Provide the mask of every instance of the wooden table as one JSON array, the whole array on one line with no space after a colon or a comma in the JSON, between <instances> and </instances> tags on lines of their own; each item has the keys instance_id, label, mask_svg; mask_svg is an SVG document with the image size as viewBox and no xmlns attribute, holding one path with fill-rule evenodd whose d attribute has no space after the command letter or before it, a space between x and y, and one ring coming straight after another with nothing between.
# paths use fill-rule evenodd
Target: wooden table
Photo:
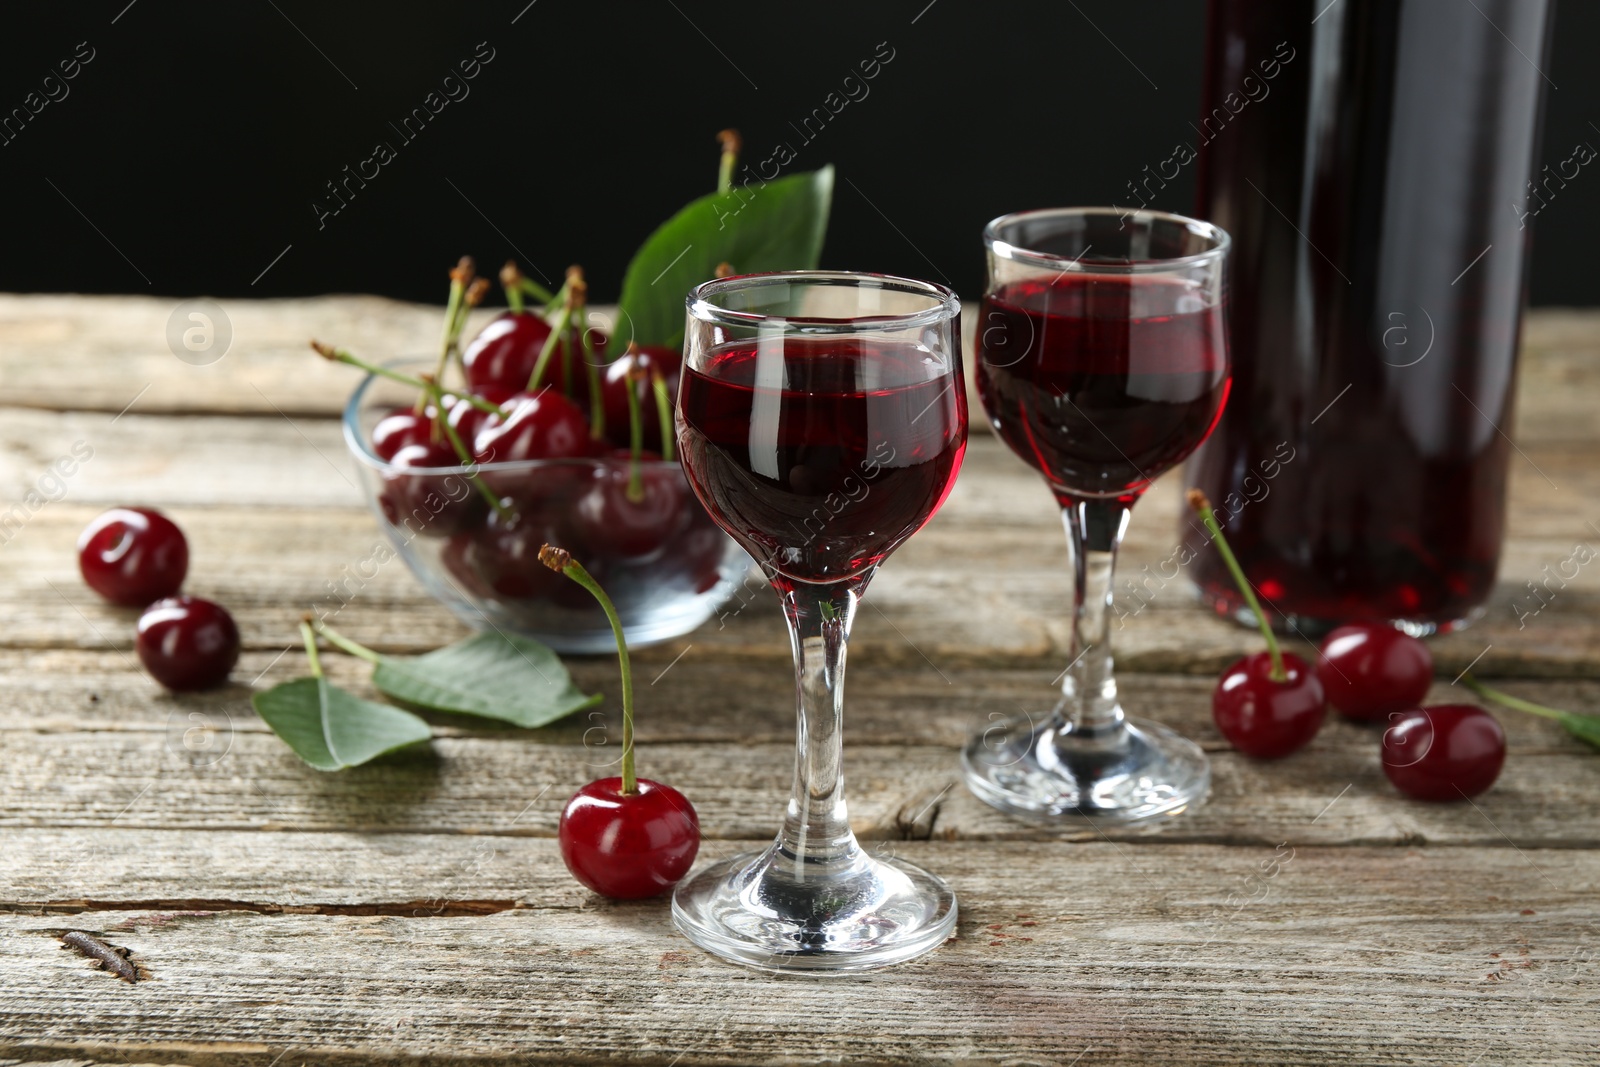
<instances>
[{"instance_id":1,"label":"wooden table","mask_svg":"<svg viewBox=\"0 0 1600 1067\"><path fill-rule=\"evenodd\" d=\"M77 441L94 453L0 548L0 665L0 1059L229 1064L623 1060L640 1064L916 1061L946 1063L1596 1063L1600 1029L1595 951L1600 882L1600 757L1540 719L1503 713L1511 754L1497 787L1471 804L1429 805L1400 799L1380 773L1375 732L1332 719L1310 748L1278 764L1232 754L1208 719L1214 673L1255 639L1205 614L1175 582L1115 635L1126 704L1198 738L1214 760L1211 799L1160 833L1055 837L986 809L959 784L955 748L989 717L1047 708L1065 657L1068 581L1057 515L1035 478L991 438L978 434L949 506L881 572L857 624L845 755L853 821L862 838L946 876L960 894L960 935L927 958L883 973L832 980L769 976L716 962L673 933L666 903L607 904L570 879L551 840L562 801L608 759L588 718L529 733L438 720L429 751L330 776L307 768L252 714L247 693L303 673L294 620L380 540L355 488L335 416L354 379L304 350L312 334L380 356L430 347L437 312L365 297L231 304L232 351L208 367L176 360L163 339L172 300L0 296L0 487L18 502ZM1600 314L1546 311L1529 320L1512 485L1511 536L1489 616L1468 631L1434 641L1440 701L1464 696L1447 682L1467 666L1528 698L1592 712L1600 702L1600 567L1588 567L1520 630L1510 602L1579 543L1600 544ZM793 727L787 645L774 598L764 592L725 621L639 655L641 768L680 787L699 806L708 860L770 838L790 781ZM76 575L74 536L90 517L114 502L161 506L184 526L192 543L191 591L222 600L236 614L247 647L231 688L182 698L162 693L131 658L131 615L99 604ZM387 651L427 650L464 632L394 561L337 616L346 633ZM1170 477L1139 507L1122 567L1129 574L1171 552L1180 486ZM61 944L76 929L127 949L148 978L128 985ZM615 728L614 661L600 658L572 661L579 684L604 691ZM335 680L364 691L363 670L330 655Z\"/></svg>"}]
</instances>

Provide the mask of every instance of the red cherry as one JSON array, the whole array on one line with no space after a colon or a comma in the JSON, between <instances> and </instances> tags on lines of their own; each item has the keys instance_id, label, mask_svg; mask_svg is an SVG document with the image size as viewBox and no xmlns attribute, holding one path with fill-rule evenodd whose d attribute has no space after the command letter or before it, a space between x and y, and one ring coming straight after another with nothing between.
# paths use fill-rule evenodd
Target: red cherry
<instances>
[{"instance_id":1,"label":"red cherry","mask_svg":"<svg viewBox=\"0 0 1600 1067\"><path fill-rule=\"evenodd\" d=\"M1286 756L1310 742L1319 730L1324 717L1325 703L1323 687L1309 665L1293 653L1282 653L1285 681L1271 679L1272 662L1269 652L1259 652L1238 660L1223 673L1212 697L1213 717L1220 731L1237 750L1255 758L1274 759Z\"/></svg>"},{"instance_id":2,"label":"red cherry","mask_svg":"<svg viewBox=\"0 0 1600 1067\"><path fill-rule=\"evenodd\" d=\"M480 463L583 457L592 453L592 447L585 415L574 403L552 388L535 393L519 392L509 397L500 404L508 413L506 417L491 415L483 421L473 443L474 451Z\"/></svg>"},{"instance_id":3,"label":"red cherry","mask_svg":"<svg viewBox=\"0 0 1600 1067\"><path fill-rule=\"evenodd\" d=\"M448 422L468 449L472 451L476 437L491 414L466 400L452 395L445 398ZM518 391L489 385L476 394L480 399L496 405L502 405Z\"/></svg>"},{"instance_id":4,"label":"red cherry","mask_svg":"<svg viewBox=\"0 0 1600 1067\"><path fill-rule=\"evenodd\" d=\"M591 486L575 504L572 521L574 542L593 553L632 558L647 556L658 550L684 527L690 495L680 468L656 463L641 463L637 498L630 494L630 462L602 463Z\"/></svg>"},{"instance_id":5,"label":"red cherry","mask_svg":"<svg viewBox=\"0 0 1600 1067\"><path fill-rule=\"evenodd\" d=\"M372 450L380 459L388 461L404 446L416 443L426 443L430 440L432 419L431 414L419 414L408 408L396 410L379 421L372 431Z\"/></svg>"},{"instance_id":6,"label":"red cherry","mask_svg":"<svg viewBox=\"0 0 1600 1067\"><path fill-rule=\"evenodd\" d=\"M453 535L441 549L440 556L441 562L459 592L471 598L486 599L493 595L493 590L484 580L476 565L476 544L480 532L473 530Z\"/></svg>"},{"instance_id":7,"label":"red cherry","mask_svg":"<svg viewBox=\"0 0 1600 1067\"><path fill-rule=\"evenodd\" d=\"M485 471L481 477L497 481L506 513L491 511L481 525L461 533L446 548L442 561L466 594L479 597L519 601L548 601L569 606L592 608L592 600L583 588L556 575L538 562L538 550L545 542L564 543L573 501L581 496L594 472L591 464L584 462L541 465L525 471L499 472ZM590 569L601 574L607 569L600 560Z\"/></svg>"},{"instance_id":8,"label":"red cherry","mask_svg":"<svg viewBox=\"0 0 1600 1067\"><path fill-rule=\"evenodd\" d=\"M446 440L405 445L390 459L390 469L384 473L385 484L379 502L389 522L425 536L444 537L476 525L486 506L485 501L463 472L449 469L460 467L460 459ZM412 473L424 469L446 469L443 473Z\"/></svg>"},{"instance_id":9,"label":"red cherry","mask_svg":"<svg viewBox=\"0 0 1600 1067\"><path fill-rule=\"evenodd\" d=\"M550 326L538 313L524 312L505 312L487 324L468 345L462 355L463 371L469 386L478 393L492 387L514 392L527 387L539 354L552 331Z\"/></svg>"},{"instance_id":10,"label":"red cherry","mask_svg":"<svg viewBox=\"0 0 1600 1067\"><path fill-rule=\"evenodd\" d=\"M482 527L460 551L461 566L475 577L470 587L489 590L495 596L510 600L551 599L562 586L572 584L539 563L538 556L539 548L552 539L552 528L534 509L525 508L506 517L492 510Z\"/></svg>"},{"instance_id":11,"label":"red cherry","mask_svg":"<svg viewBox=\"0 0 1600 1067\"><path fill-rule=\"evenodd\" d=\"M1380 623L1344 625L1330 632L1322 643L1317 672L1330 704L1348 718L1367 721L1382 721L1394 713L1415 707L1426 697L1433 679L1432 656L1426 644L1389 625Z\"/></svg>"},{"instance_id":12,"label":"red cherry","mask_svg":"<svg viewBox=\"0 0 1600 1067\"><path fill-rule=\"evenodd\" d=\"M146 670L161 684L171 690L182 691L212 688L225 682L240 653L240 636L232 616L217 603L185 595L159 600L149 605L141 615L137 623L136 651Z\"/></svg>"},{"instance_id":13,"label":"red cherry","mask_svg":"<svg viewBox=\"0 0 1600 1067\"><path fill-rule=\"evenodd\" d=\"M684 575L690 588L697 594L707 594L722 578L722 567L727 551L725 536L704 513L697 500L686 501L690 521L685 533L670 545L668 551L655 566L667 567Z\"/></svg>"},{"instance_id":14,"label":"red cherry","mask_svg":"<svg viewBox=\"0 0 1600 1067\"><path fill-rule=\"evenodd\" d=\"M159 512L151 509L119 507L106 511L92 521L80 535L77 545L81 575L90 588L114 604L140 607L178 592L187 573L188 555L187 541L178 526Z\"/></svg>"},{"instance_id":15,"label":"red cherry","mask_svg":"<svg viewBox=\"0 0 1600 1067\"><path fill-rule=\"evenodd\" d=\"M1385 773L1401 792L1421 800L1448 801L1474 796L1487 790L1497 778L1505 758L1505 736L1498 722L1483 709L1472 705L1444 705L1418 708L1396 714L1382 741L1382 760Z\"/></svg>"},{"instance_id":16,"label":"red cherry","mask_svg":"<svg viewBox=\"0 0 1600 1067\"><path fill-rule=\"evenodd\" d=\"M677 789L643 778L637 779L638 793L623 795L621 777L611 777L586 784L569 800L560 818L558 837L563 858L572 875L591 890L612 899L638 899L660 895L670 889L690 870L699 847L699 824L694 808Z\"/></svg>"},{"instance_id":17,"label":"red cherry","mask_svg":"<svg viewBox=\"0 0 1600 1067\"><path fill-rule=\"evenodd\" d=\"M538 359L552 331L548 322L534 311L504 313L487 324L466 348L462 357L464 374L469 385L476 393L495 388L507 391L524 390L528 387ZM588 374L583 364L582 335L573 328L553 352L541 385L548 384L555 390L586 402L588 397ZM588 333L597 363L602 363L607 337L599 329L590 327Z\"/></svg>"},{"instance_id":18,"label":"red cherry","mask_svg":"<svg viewBox=\"0 0 1600 1067\"><path fill-rule=\"evenodd\" d=\"M681 351L660 346L639 346L631 349L606 366L602 386L602 398L605 416L605 432L608 439L619 446L628 447L631 443L629 406L627 396L630 372L642 372L642 376L631 383L640 405L643 444L647 447L658 447L662 439L659 412L650 375L657 372L662 375L671 401L675 404L679 384L682 359Z\"/></svg>"}]
</instances>

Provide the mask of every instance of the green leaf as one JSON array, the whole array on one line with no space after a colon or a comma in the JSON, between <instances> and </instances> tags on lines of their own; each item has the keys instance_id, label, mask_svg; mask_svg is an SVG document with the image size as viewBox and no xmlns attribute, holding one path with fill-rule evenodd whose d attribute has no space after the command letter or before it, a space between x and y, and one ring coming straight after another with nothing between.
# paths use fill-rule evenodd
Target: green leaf
<instances>
[{"instance_id":1,"label":"green leaf","mask_svg":"<svg viewBox=\"0 0 1600 1067\"><path fill-rule=\"evenodd\" d=\"M322 679L307 676L252 695L252 703L259 715L303 760L318 770L334 771L362 764L390 751L428 740L432 734L426 722L412 713L386 705L362 700Z\"/></svg>"},{"instance_id":2,"label":"green leaf","mask_svg":"<svg viewBox=\"0 0 1600 1067\"><path fill-rule=\"evenodd\" d=\"M691 202L651 234L631 260L624 277L615 334L641 343L681 348L684 334L684 295L694 286L712 278L719 263L729 262L739 274L815 268L819 260L831 204L835 172L831 165L815 171L737 187L726 194L713 193Z\"/></svg>"},{"instance_id":3,"label":"green leaf","mask_svg":"<svg viewBox=\"0 0 1600 1067\"><path fill-rule=\"evenodd\" d=\"M1592 746L1600 749L1600 716L1569 713L1563 713L1559 720L1569 733Z\"/></svg>"},{"instance_id":4,"label":"green leaf","mask_svg":"<svg viewBox=\"0 0 1600 1067\"><path fill-rule=\"evenodd\" d=\"M542 726L601 701L600 695L586 696L574 686L563 663L547 646L528 638L489 630L421 656L409 658L380 657L372 678L374 685L390 697L430 709L488 717L530 728Z\"/></svg>"}]
</instances>

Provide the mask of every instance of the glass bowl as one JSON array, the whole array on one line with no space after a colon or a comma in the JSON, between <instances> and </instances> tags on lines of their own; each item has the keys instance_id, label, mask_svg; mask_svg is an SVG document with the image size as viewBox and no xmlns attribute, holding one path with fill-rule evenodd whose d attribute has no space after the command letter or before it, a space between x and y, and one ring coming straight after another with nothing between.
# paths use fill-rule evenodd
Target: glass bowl
<instances>
[{"instance_id":1,"label":"glass bowl","mask_svg":"<svg viewBox=\"0 0 1600 1067\"><path fill-rule=\"evenodd\" d=\"M505 514L495 513L463 467L399 468L379 458L372 448L372 428L382 417L415 401L414 391L369 374L353 393L344 411L343 430L368 502L391 545L430 594L473 629L497 628L533 637L561 653L591 653L615 650L611 628L594 598L578 584L538 563L538 549L547 542L566 549L597 579L614 602L631 648L683 636L707 620L727 601L752 564L747 554L715 526L690 488L677 461L641 461L639 474L649 487L650 510L661 517L659 522L619 521L617 508L630 475L630 460L612 457L487 463L474 468L479 479L506 503ZM433 360L392 361L388 367L409 374L431 370Z\"/></svg>"}]
</instances>

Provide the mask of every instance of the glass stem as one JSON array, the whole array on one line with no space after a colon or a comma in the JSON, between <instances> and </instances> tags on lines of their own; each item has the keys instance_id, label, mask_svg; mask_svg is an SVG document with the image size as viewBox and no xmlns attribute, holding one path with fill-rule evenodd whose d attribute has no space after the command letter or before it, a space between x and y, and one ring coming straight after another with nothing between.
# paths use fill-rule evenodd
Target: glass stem
<instances>
[{"instance_id":1,"label":"glass stem","mask_svg":"<svg viewBox=\"0 0 1600 1067\"><path fill-rule=\"evenodd\" d=\"M1072 734L1108 739L1121 731L1124 717L1119 703L1110 642L1115 557L1129 521L1130 507L1115 499L1076 499L1062 507L1074 575L1074 593L1071 659L1063 684L1063 698L1056 712Z\"/></svg>"},{"instance_id":2,"label":"glass stem","mask_svg":"<svg viewBox=\"0 0 1600 1067\"><path fill-rule=\"evenodd\" d=\"M797 751L793 789L777 844L785 861L792 859L795 880L804 880L808 864L818 875L852 858L859 850L848 822L841 769L843 690L847 642L864 579L830 585L799 585L783 594L783 607L790 634L795 664L798 713Z\"/></svg>"}]
</instances>

